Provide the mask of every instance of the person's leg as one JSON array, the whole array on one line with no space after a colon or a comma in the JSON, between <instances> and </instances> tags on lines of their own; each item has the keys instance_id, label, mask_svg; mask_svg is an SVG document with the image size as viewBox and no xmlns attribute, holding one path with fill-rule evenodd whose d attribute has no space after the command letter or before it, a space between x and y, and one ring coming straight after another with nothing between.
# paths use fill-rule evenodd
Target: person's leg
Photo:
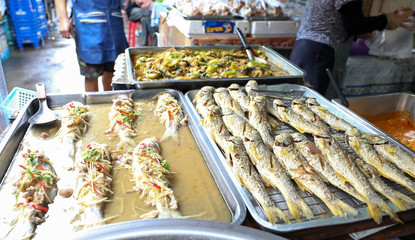
<instances>
[{"instance_id":1,"label":"person's leg","mask_svg":"<svg viewBox=\"0 0 415 240\"><path fill-rule=\"evenodd\" d=\"M146 13L142 8L137 8L137 7L132 9L129 17L128 18L129 21L138 22L140 22L140 19L143 17L145 17Z\"/></svg>"},{"instance_id":2,"label":"person's leg","mask_svg":"<svg viewBox=\"0 0 415 240\"><path fill-rule=\"evenodd\" d=\"M88 92L94 92L98 91L98 78L95 78L85 77L85 91Z\"/></svg>"},{"instance_id":3,"label":"person's leg","mask_svg":"<svg viewBox=\"0 0 415 240\"><path fill-rule=\"evenodd\" d=\"M142 31L142 35L141 38L142 38L141 42L142 46L148 46L149 44L149 37L148 37L150 33L150 24L149 20L145 17L141 18Z\"/></svg>"},{"instance_id":4,"label":"person's leg","mask_svg":"<svg viewBox=\"0 0 415 240\"><path fill-rule=\"evenodd\" d=\"M104 91L110 91L112 90L112 86L111 86L113 75L114 75L113 72L104 71L103 75L102 76L102 80Z\"/></svg>"},{"instance_id":5,"label":"person's leg","mask_svg":"<svg viewBox=\"0 0 415 240\"><path fill-rule=\"evenodd\" d=\"M326 70L328 67L332 72L334 61L334 49L327 45L308 40L301 39L296 42L290 56L290 60L295 64L306 72L304 80L312 85L313 89L324 95L328 86L329 80Z\"/></svg>"}]
</instances>

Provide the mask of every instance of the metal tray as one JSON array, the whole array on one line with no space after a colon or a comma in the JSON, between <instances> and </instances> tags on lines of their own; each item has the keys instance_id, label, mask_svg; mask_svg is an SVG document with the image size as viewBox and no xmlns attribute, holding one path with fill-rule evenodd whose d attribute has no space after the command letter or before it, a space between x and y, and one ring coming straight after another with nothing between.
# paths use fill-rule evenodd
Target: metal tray
<instances>
[{"instance_id":1,"label":"metal tray","mask_svg":"<svg viewBox=\"0 0 415 240\"><path fill-rule=\"evenodd\" d=\"M188 125L191 132L198 146L222 196L232 216L231 224L238 225L242 223L246 217L247 211L241 196L222 165L218 162L218 158L209 143L207 143L205 136L200 135L200 131L196 122L194 122L194 118L189 118ZM73 94L62 95L58 94L48 94L48 102L50 107L60 107L71 101L78 101L90 105L102 103L111 103L113 99L119 96L124 97L129 97L133 99L148 99L163 91L167 91L179 101L183 109L184 115L189 115L190 111L187 107L183 95L180 91L168 89L154 89L152 90L138 90L116 91L95 93ZM38 100L36 99L27 104L13 124L0 145L0 175L2 179L0 186L2 186L13 163L14 156L22 140L31 127L27 120L38 110ZM131 226L148 220L127 221L126 224ZM104 231L108 228L115 230L110 226L114 224L109 224L100 228ZM156 225L160 219L153 219L152 224ZM115 237L117 232L111 234Z\"/></svg>"},{"instance_id":2,"label":"metal tray","mask_svg":"<svg viewBox=\"0 0 415 240\"><path fill-rule=\"evenodd\" d=\"M233 15L188 15L183 13L175 7L173 6L170 8L175 11L182 17L187 20L242 20L243 18L243 16L233 13L231 14Z\"/></svg>"},{"instance_id":3,"label":"metal tray","mask_svg":"<svg viewBox=\"0 0 415 240\"><path fill-rule=\"evenodd\" d=\"M188 219L175 219L175 221L161 219L156 222L152 220L114 224L106 228L96 228L86 232L79 236L75 235L73 239L81 240L98 239L129 239L176 240L209 240L213 239L218 240L254 240L258 239L265 240L284 240L285 238L253 228L237 225L219 222L202 220Z\"/></svg>"},{"instance_id":4,"label":"metal tray","mask_svg":"<svg viewBox=\"0 0 415 240\"><path fill-rule=\"evenodd\" d=\"M261 228L273 232L290 232L319 227L337 225L356 222L369 219L366 204L362 203L339 189L329 185L330 190L343 201L356 208L360 214L356 217L343 217L333 216L330 211L321 200L307 192L302 191L297 187L299 194L313 211L316 218L312 220L302 219L302 222L297 222L293 219L295 223L287 224L281 222L276 225L272 225L267 219L260 206L245 187L242 187L227 162L222 152L211 138L207 137L214 148L222 163L228 172L240 192L251 215ZM289 84L280 84L274 85L260 86L261 89L287 92L294 90L304 91L304 97L316 98L319 103L333 113L347 121L362 131L369 133L380 133L372 126L367 124L359 118L356 117L331 102L318 93L304 86ZM272 199L282 211L289 213L288 208L283 197L278 190L272 188L268 188L268 192ZM191 90L185 94L186 100L192 115L199 121L201 118L192 102L195 96L199 90ZM403 187L395 183L385 180L392 187L413 198L415 194L411 193ZM281 122L282 128L280 132L293 132L294 130ZM398 213L398 209L388 200L380 195L394 211ZM344 146L352 153L352 151L345 142L339 142ZM204 135L209 136L209 134L199 125L200 131L204 132ZM340 133L332 130L332 134L339 136ZM284 100L286 104L290 104L290 101Z\"/></svg>"},{"instance_id":5,"label":"metal tray","mask_svg":"<svg viewBox=\"0 0 415 240\"><path fill-rule=\"evenodd\" d=\"M415 122L415 95L410 93L392 93L388 94L384 94L369 96L356 97L346 98L349 103L349 109L337 101L337 99L333 100L333 103L340 108L357 118L359 118L362 123L371 127L375 133L385 135L390 137L391 141L410 152L415 156L415 151L410 148L401 142L394 138L365 119L365 118L381 114L392 113L398 111L403 111L407 110L410 111L410 119Z\"/></svg>"},{"instance_id":6,"label":"metal tray","mask_svg":"<svg viewBox=\"0 0 415 240\"><path fill-rule=\"evenodd\" d=\"M224 86L228 86L230 82L235 82L241 84L245 83L252 79L256 80L260 83L274 84L279 83L297 83L301 81L305 75L305 72L296 66L278 53L271 49L263 46L253 46L254 49L259 49L263 51L270 62L283 69L289 72L289 76L258 77L236 78L225 78L203 79L164 80L148 81L137 81L133 65L131 56L139 54L145 51L152 51L159 52L172 48L170 47L164 47L156 48L152 47L138 48L126 48L125 53L126 63L128 78L131 84L135 84L139 88L172 88L182 90L186 90L200 88L206 85L211 85L217 87ZM205 46L201 47L193 46L188 46L186 47L174 47L177 49L187 48L193 50L202 50L206 51L214 49L230 50L236 48L232 46ZM235 49L243 49L241 47Z\"/></svg>"},{"instance_id":7,"label":"metal tray","mask_svg":"<svg viewBox=\"0 0 415 240\"><path fill-rule=\"evenodd\" d=\"M288 16L249 16L251 17L246 17L247 20L252 21L279 21L288 20L292 19Z\"/></svg>"}]
</instances>

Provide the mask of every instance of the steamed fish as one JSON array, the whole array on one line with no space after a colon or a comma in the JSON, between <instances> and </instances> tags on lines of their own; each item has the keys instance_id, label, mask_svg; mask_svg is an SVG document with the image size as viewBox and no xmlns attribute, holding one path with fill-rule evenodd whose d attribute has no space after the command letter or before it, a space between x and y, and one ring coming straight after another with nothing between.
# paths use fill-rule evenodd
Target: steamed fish
<instances>
[{"instance_id":1,"label":"steamed fish","mask_svg":"<svg viewBox=\"0 0 415 240\"><path fill-rule=\"evenodd\" d=\"M308 98L306 101L307 107L313 111L315 113L322 119L330 126L334 129L340 131L346 131L351 128L354 126L350 124L344 120L338 117L332 113L326 108L322 106L318 103L316 99L312 98Z\"/></svg>"},{"instance_id":2,"label":"steamed fish","mask_svg":"<svg viewBox=\"0 0 415 240\"><path fill-rule=\"evenodd\" d=\"M384 182L379 175L379 172L372 166L368 164L361 159L356 157L356 163L360 169L365 175L372 186L375 190L386 197L400 210L406 210L405 204L408 206L413 206L415 203L415 201L409 197L394 189Z\"/></svg>"},{"instance_id":3,"label":"steamed fish","mask_svg":"<svg viewBox=\"0 0 415 240\"><path fill-rule=\"evenodd\" d=\"M300 219L301 215L309 219L313 218L314 216L311 210L297 192L294 186L286 172L277 160L275 156L264 143L263 143L259 134L256 130L251 127L249 123L239 116L235 114L223 116L224 123L230 132L235 136L240 137L243 141L246 150L252 162L256 167L266 185L275 187L279 190L285 199L290 212L295 219Z\"/></svg>"},{"instance_id":4,"label":"steamed fish","mask_svg":"<svg viewBox=\"0 0 415 240\"><path fill-rule=\"evenodd\" d=\"M104 206L105 202L112 193L111 189L112 175L111 177L112 164L110 154L109 145L92 142L87 145L87 149L82 153L81 158L77 159L76 170L78 173L78 177L74 193L74 197L82 208L80 212L75 220L79 220L79 224L76 226L76 230L82 229L104 224L105 223L104 212Z\"/></svg>"},{"instance_id":5,"label":"steamed fish","mask_svg":"<svg viewBox=\"0 0 415 240\"><path fill-rule=\"evenodd\" d=\"M306 160L308 164L312 166L315 171L320 175L323 180L328 182L361 201L363 202L366 200L347 182L343 182L336 173L335 171L323 156L319 150L312 141L305 137L303 134L297 132L291 134L293 138L294 144L297 149Z\"/></svg>"},{"instance_id":6,"label":"steamed fish","mask_svg":"<svg viewBox=\"0 0 415 240\"><path fill-rule=\"evenodd\" d=\"M58 132L58 136L62 141L64 145L67 145L68 151L69 156L73 157L75 154L75 142L86 132L88 125L88 115L89 117L88 107L79 102L73 101L63 106L64 112L61 118L61 127Z\"/></svg>"},{"instance_id":7,"label":"steamed fish","mask_svg":"<svg viewBox=\"0 0 415 240\"><path fill-rule=\"evenodd\" d=\"M415 157L412 156L397 145L391 142L384 137L379 135L373 134L363 134L363 137L367 139L369 142L376 150L383 159L386 159L394 164L403 171L414 178L415 178Z\"/></svg>"},{"instance_id":8,"label":"steamed fish","mask_svg":"<svg viewBox=\"0 0 415 240\"><path fill-rule=\"evenodd\" d=\"M48 205L52 203L57 193L57 187L56 183L58 179L48 157L36 150L34 151L27 149L25 153L18 160L20 164L18 166L20 169L18 180L14 184L14 193L16 196L15 207L16 219L10 224L11 228L9 231L3 231L0 233L0 237L10 239L29 239L34 236L37 225L42 224L46 219L46 215L48 211Z\"/></svg>"},{"instance_id":9,"label":"steamed fish","mask_svg":"<svg viewBox=\"0 0 415 240\"><path fill-rule=\"evenodd\" d=\"M354 158L342 145L329 134L325 135L314 135L314 141L316 145L325 158L333 168L340 179L344 182L348 181L365 200L364 202L368 205L368 213L374 220L377 224L381 222L381 214L385 213L398 222L402 222L396 214L376 193L371 186L371 185L355 163Z\"/></svg>"},{"instance_id":10,"label":"steamed fish","mask_svg":"<svg viewBox=\"0 0 415 240\"><path fill-rule=\"evenodd\" d=\"M237 177L240 183L248 189L260 205L271 224L275 225L276 218L283 220L286 224L290 223L289 218L277 207L268 194L265 187L262 182L260 176L251 163L243 145L242 140L238 137L230 137L228 140L228 145L227 149L223 149L229 164Z\"/></svg>"},{"instance_id":11,"label":"steamed fish","mask_svg":"<svg viewBox=\"0 0 415 240\"><path fill-rule=\"evenodd\" d=\"M252 98L250 102L249 109L249 123L258 131L261 136L264 143L271 149L272 149L273 143L273 139L271 131L271 127L268 121L268 116L266 110L266 98L263 96L257 96L253 98Z\"/></svg>"},{"instance_id":12,"label":"steamed fish","mask_svg":"<svg viewBox=\"0 0 415 240\"><path fill-rule=\"evenodd\" d=\"M346 133L346 139L347 143L354 152L363 160L377 169L381 175L404 186L410 190L415 193L415 182L409 178L400 170L387 160L382 159L380 155L376 151L373 145L370 144L367 139L363 138L361 132L356 128L350 128Z\"/></svg>"},{"instance_id":13,"label":"steamed fish","mask_svg":"<svg viewBox=\"0 0 415 240\"><path fill-rule=\"evenodd\" d=\"M178 209L178 204L177 199L174 195L173 189L170 188L168 182L168 178L171 173L170 170L170 165L160 156L160 147L157 138L147 138L142 141L135 147L133 152L132 171L134 187L133 188L140 193L140 198L146 198L146 203L151 206L155 206L156 210L150 212L139 216L144 219L159 218L177 218L182 216Z\"/></svg>"},{"instance_id":14,"label":"steamed fish","mask_svg":"<svg viewBox=\"0 0 415 240\"><path fill-rule=\"evenodd\" d=\"M306 190L320 198L325 203L332 213L333 215L340 216L352 215L354 216L358 215L358 211L335 196L311 166L305 162L305 160L299 151L295 148L293 140L289 132L277 135L273 147L274 153L277 157L283 166L288 172L293 180L299 185L302 190Z\"/></svg>"},{"instance_id":15,"label":"steamed fish","mask_svg":"<svg viewBox=\"0 0 415 240\"><path fill-rule=\"evenodd\" d=\"M206 87L202 87L196 95L193 101L193 104L195 104L196 111L200 114L203 118L206 117L208 107L212 105L216 105L213 96L214 91L215 91L214 87L208 86L204 86Z\"/></svg>"},{"instance_id":16,"label":"steamed fish","mask_svg":"<svg viewBox=\"0 0 415 240\"><path fill-rule=\"evenodd\" d=\"M120 137L120 141L117 146L118 150L123 148L127 145L132 146L136 145L134 139L137 135L136 131L134 130L136 121L140 116L142 114L141 111L134 111L134 103L132 99L128 98L119 98L113 100L113 104L109 113L110 124L110 128L104 133L108 134L112 132L116 133Z\"/></svg>"},{"instance_id":17,"label":"steamed fish","mask_svg":"<svg viewBox=\"0 0 415 240\"><path fill-rule=\"evenodd\" d=\"M162 142L165 139L172 138L178 143L179 141L178 136L178 132L180 125L180 123L183 118L183 112L181 107L177 100L167 92L157 95L158 100L156 109L154 110L154 114L158 117L160 121L167 128L161 139Z\"/></svg>"}]
</instances>

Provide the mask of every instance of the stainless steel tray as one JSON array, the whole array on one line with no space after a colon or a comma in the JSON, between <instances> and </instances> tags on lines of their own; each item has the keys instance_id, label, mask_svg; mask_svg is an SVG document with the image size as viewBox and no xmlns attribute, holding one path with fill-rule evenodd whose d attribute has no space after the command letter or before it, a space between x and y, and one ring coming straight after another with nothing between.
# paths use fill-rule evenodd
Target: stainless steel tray
<instances>
[{"instance_id":1,"label":"stainless steel tray","mask_svg":"<svg viewBox=\"0 0 415 240\"><path fill-rule=\"evenodd\" d=\"M410 93L392 93L388 94L384 94L369 96L356 97L346 98L349 103L349 109L337 101L332 99L332 101L336 106L342 109L360 120L364 124L373 129L372 129L374 133L385 135L390 137L391 141L410 152L415 156L415 151L410 148L401 142L394 138L365 119L365 118L381 114L392 113L398 111L403 111L407 110L410 111L410 119L415 122L415 95Z\"/></svg>"},{"instance_id":2,"label":"stainless steel tray","mask_svg":"<svg viewBox=\"0 0 415 240\"><path fill-rule=\"evenodd\" d=\"M312 210L316 218L312 220L302 219L302 222L295 222L291 224L286 224L281 222L276 225L272 225L266 218L260 206L245 187L241 186L238 180L233 173L222 152L211 138L207 137L214 148L222 163L228 172L241 194L250 213L254 219L259 225L263 229L274 232L290 232L319 227L337 225L356 222L364 220L370 219L367 213L367 208L365 204L353 198L349 195L335 187L329 185L330 190L343 201L356 208L360 214L356 217L343 217L333 216L329 210L321 200L314 196L297 188L300 195ZM370 133L380 133L372 126L367 124L359 118L357 118L349 112L331 102L318 93L304 86L289 84L279 84L275 85L268 85L260 89L279 91L282 92L289 92L292 90L304 91L304 97L316 98L320 105L325 107L339 117L347 121L362 131ZM278 190L272 188L268 188L268 193L280 209L288 213L288 208L283 197ZM185 94L186 101L192 114L199 122L201 118L192 102L198 90L191 90ZM387 181L392 187L413 198L415 194L411 193L403 187L395 183ZM282 126L281 132L292 132L295 130L281 122ZM398 209L388 200L385 197L381 196L394 211L398 212ZM204 131L203 127L199 125L200 132L204 132L205 137L210 135ZM352 151L345 142L341 142L351 153ZM340 133L333 131L332 134L339 135ZM285 104L290 104L290 101L285 100Z\"/></svg>"},{"instance_id":3,"label":"stainless steel tray","mask_svg":"<svg viewBox=\"0 0 415 240\"><path fill-rule=\"evenodd\" d=\"M73 239L81 240L94 239L142 239L163 240L167 239L172 240L236 240L255 240L259 239L264 240L284 240L285 238L253 228L237 225L212 221L188 219L175 219L175 221L161 219L157 221L151 220L135 222L130 222L118 224L114 224L105 228L96 228L81 234L81 236L75 235Z\"/></svg>"},{"instance_id":4,"label":"stainless steel tray","mask_svg":"<svg viewBox=\"0 0 415 240\"><path fill-rule=\"evenodd\" d=\"M243 200L236 187L231 180L227 172L219 162L215 152L212 151L212 147L206 140L205 136L201 135L197 124L193 118L189 118L188 125L191 132L198 146L222 196L232 216L231 224L238 225L242 223L246 217L247 212ZM187 107L183 95L180 91L169 89L153 89L151 90L134 90L104 92L96 93L74 94L63 95L57 94L52 94L48 95L48 102L50 107L60 107L71 101L78 101L90 105L102 103L111 103L113 99L119 96L129 97L133 99L148 99L163 91L169 91L179 102L183 109L184 115L190 115L190 111ZM2 186L13 163L14 156L22 140L31 127L27 121L38 109L38 100L36 99L27 104L13 124L0 145L0 175L2 179L0 186ZM134 225L147 220L128 221L126 224ZM107 227L112 229L110 224L102 227L103 232ZM160 219L155 219L151 222L156 225ZM118 234L113 232L112 236L116 236Z\"/></svg>"},{"instance_id":5,"label":"stainless steel tray","mask_svg":"<svg viewBox=\"0 0 415 240\"><path fill-rule=\"evenodd\" d=\"M216 87L223 86L228 86L230 82L235 82L241 84L245 83L252 79L256 80L260 83L272 84L281 83L297 83L301 81L305 75L305 72L296 66L278 53L271 49L263 46L253 46L254 49L262 49L270 62L283 69L289 72L289 76L258 77L242 78L230 78L198 79L168 80L142 81L137 81L133 65L131 56L139 54L145 51L152 51L159 52L172 48L170 47L164 47L156 48L152 47L138 48L127 48L125 51L126 65L128 78L131 84L135 84L139 88L172 88L182 90L186 90L200 88L206 85L211 85ZM232 46L205 46L201 47L193 46L187 46L185 47L174 47L177 49L187 48L193 50L204 50L204 51L216 49L230 50L236 48Z\"/></svg>"}]
</instances>

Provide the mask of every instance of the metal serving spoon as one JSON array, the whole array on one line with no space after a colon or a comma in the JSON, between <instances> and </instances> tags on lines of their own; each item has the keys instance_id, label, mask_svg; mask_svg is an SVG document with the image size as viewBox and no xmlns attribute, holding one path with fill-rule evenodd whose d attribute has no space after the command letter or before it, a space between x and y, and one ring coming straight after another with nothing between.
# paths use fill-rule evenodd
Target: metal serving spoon
<instances>
[{"instance_id":1,"label":"metal serving spoon","mask_svg":"<svg viewBox=\"0 0 415 240\"><path fill-rule=\"evenodd\" d=\"M48 108L47 101L45 85L42 83L37 83L36 85L37 97L39 101L39 109L33 116L29 118L28 122L31 124L38 124L38 125L52 122L58 119L60 115Z\"/></svg>"},{"instance_id":2,"label":"metal serving spoon","mask_svg":"<svg viewBox=\"0 0 415 240\"><path fill-rule=\"evenodd\" d=\"M256 57L254 55L252 51L251 46L248 45L244 36L243 35L243 34L239 28L236 28L236 31L238 35L241 40L242 44L245 49L248 56L249 60L258 62L264 64L266 67L268 64L268 62L264 59Z\"/></svg>"}]
</instances>

